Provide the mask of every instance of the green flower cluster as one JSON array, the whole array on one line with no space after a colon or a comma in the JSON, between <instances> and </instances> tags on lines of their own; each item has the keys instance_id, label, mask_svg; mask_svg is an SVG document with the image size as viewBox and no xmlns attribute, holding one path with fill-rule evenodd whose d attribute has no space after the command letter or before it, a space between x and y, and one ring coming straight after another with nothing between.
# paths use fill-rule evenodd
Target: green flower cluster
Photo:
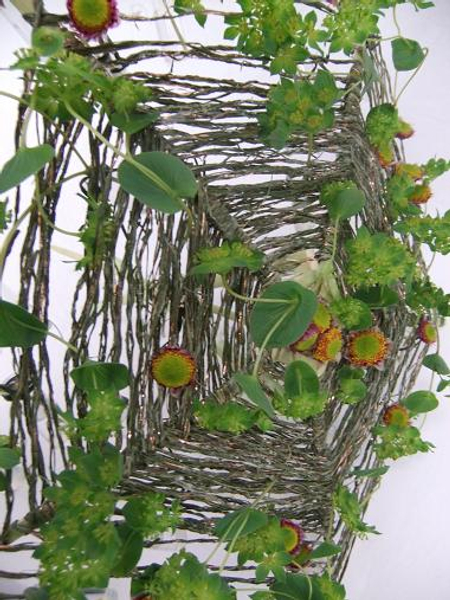
<instances>
[{"instance_id":1,"label":"green flower cluster","mask_svg":"<svg viewBox=\"0 0 450 600\"><path fill-rule=\"evenodd\" d=\"M418 452L427 452L434 447L431 443L422 440L419 430L413 426L409 426L405 427L393 424L388 425L379 425L375 427L373 431L378 440L374 447L377 457L381 460L389 458L394 459L415 454Z\"/></svg>"},{"instance_id":2,"label":"green flower cluster","mask_svg":"<svg viewBox=\"0 0 450 600\"><path fill-rule=\"evenodd\" d=\"M341 95L332 74L323 70L318 70L314 81L303 79L299 81L295 81L288 79L282 79L280 83L272 88L269 94L267 113L262 114L259 119L263 138L269 145L279 148L284 146L290 134L296 131L303 131L312 136L323 130L331 127L334 122L334 112L332 107Z\"/></svg>"},{"instance_id":3,"label":"green flower cluster","mask_svg":"<svg viewBox=\"0 0 450 600\"><path fill-rule=\"evenodd\" d=\"M275 394L273 401L273 405L275 410L286 417L304 420L322 413L328 401L328 397L326 392L305 392L300 395L293 396L286 394Z\"/></svg>"},{"instance_id":4,"label":"green flower cluster","mask_svg":"<svg viewBox=\"0 0 450 600\"><path fill-rule=\"evenodd\" d=\"M148 493L140 497L134 498L127 502L122 512L126 519L127 524L135 530L140 532L144 537L154 537L170 530L174 531L181 519L181 506L179 502L175 500L170 507L165 506L166 499L165 495L160 493Z\"/></svg>"},{"instance_id":5,"label":"green flower cluster","mask_svg":"<svg viewBox=\"0 0 450 600\"><path fill-rule=\"evenodd\" d=\"M383 233L376 233L371 235L366 227L360 227L355 238L347 242L347 248L349 255L349 259L347 267L347 280L349 284L358 287L367 287L379 285L390 285L401 279L411 276L415 268L416 262L409 250L398 240Z\"/></svg>"},{"instance_id":6,"label":"green flower cluster","mask_svg":"<svg viewBox=\"0 0 450 600\"><path fill-rule=\"evenodd\" d=\"M393 105L388 103L384 103L371 109L366 119L366 131L371 144L378 150L382 164L388 164L392 162L394 158L392 142L396 136L402 135L412 130L408 124L399 117L397 108Z\"/></svg>"},{"instance_id":7,"label":"green flower cluster","mask_svg":"<svg viewBox=\"0 0 450 600\"><path fill-rule=\"evenodd\" d=\"M285 528L281 527L280 520L276 517L269 517L266 525L257 529L257 530L237 538L229 543L229 548L238 553L238 564L242 565L247 561L251 560L257 562L262 562L265 557L274 555L279 552L284 552L286 547L286 543L290 536L290 532Z\"/></svg>"},{"instance_id":8,"label":"green flower cluster","mask_svg":"<svg viewBox=\"0 0 450 600\"><path fill-rule=\"evenodd\" d=\"M428 215L422 216L416 216L410 217L398 223L394 228L399 232L411 235L417 242L427 244L433 252L437 252L445 255L450 252L450 211L448 211L441 217L432 217Z\"/></svg>"},{"instance_id":9,"label":"green flower cluster","mask_svg":"<svg viewBox=\"0 0 450 600\"><path fill-rule=\"evenodd\" d=\"M208 401L204 402L196 401L194 404L194 415L198 421L200 426L211 431L220 431L239 434L249 430L256 425L263 432L271 430L273 426L271 419L262 411L249 409L241 404L234 402L228 402L224 404L220 404L214 401Z\"/></svg>"},{"instance_id":10,"label":"green flower cluster","mask_svg":"<svg viewBox=\"0 0 450 600\"><path fill-rule=\"evenodd\" d=\"M357 495L349 490L341 484L337 489L333 496L334 507L349 530L353 532L360 537L365 537L369 533L378 533L374 527L366 524L362 519L362 515L364 510L358 499Z\"/></svg>"}]
</instances>

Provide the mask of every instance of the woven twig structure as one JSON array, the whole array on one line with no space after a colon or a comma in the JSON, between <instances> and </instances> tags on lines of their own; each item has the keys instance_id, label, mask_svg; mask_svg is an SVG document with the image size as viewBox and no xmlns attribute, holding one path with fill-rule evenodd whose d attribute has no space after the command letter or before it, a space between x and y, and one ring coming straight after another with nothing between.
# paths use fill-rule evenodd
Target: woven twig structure
<instances>
[{"instance_id":1,"label":"woven twig structure","mask_svg":"<svg viewBox=\"0 0 450 600\"><path fill-rule=\"evenodd\" d=\"M52 483L59 467L68 459L57 407L85 410L82 398L77 397L68 373L90 356L128 364L132 377L123 432L116 442L125 449L127 472L118 494L155 490L182 501L186 544L209 543L212 518L257 500L280 516L297 520L313 541L334 530L344 550L334 562L335 575L341 578L355 537L333 518L332 493L356 466L367 467L376 464L371 449L371 430L390 399L409 390L416 376L420 352L404 303L377 312L378 325L393 343L385 370L369 372L367 398L356 406L344 406L335 398L337 364L329 365L320 379L330 398L324 414L300 423L278 417L273 431L264 434L255 430L237 435L202 430L192 417L192 400L212 397L222 402L240 397L238 389L230 382L233 372L247 369L254 359L254 348L247 329L251 305L231 296L210 277L200 280L188 275L197 249L227 240L242 240L267 254L264 269L254 274L236 270L230 285L240 294L254 297L271 282L290 278L302 259L320 261L331 256L332 224L318 194L325 183L352 178L366 195L367 202L361 217L341 230L335 264L339 272L346 260L344 241L362 223L372 231L391 232L383 201L383 172L366 138L360 104L362 87L357 61L339 60L326 64L347 92L337 106L334 126L314 137L311 154L307 135L295 134L281 152L259 141L257 117L264 109L271 77L263 61L242 56L230 47L168 42L131 42L80 47L78 51L115 73L124 71L152 88L152 105L161 115L155 124L131 138L132 150L168 150L191 167L201 187L189 214L166 216L148 209L120 188L114 178L118 160L111 150L89 135L89 175L80 182L82 189L104 207L108 220L108 236L98 234L99 259L79 271L68 266L74 279L69 342L79 351L68 350L63 359L64 390L58 390L59 363L53 360L47 344L13 355L18 380L12 403L11 435L22 444L30 507L29 521L40 514L42 487ZM51 319L52 287L59 285L52 275L54 230L34 212L21 240L21 286L18 302L44 320ZM44 139L58 150L56 161L39 177L43 206L53 222L64 207L64 187L58 183L72 172L78 146L87 134L80 125L44 124ZM166 343L178 344L194 355L198 366L195 386L175 396L153 383L149 367L153 354ZM375 47L371 51L382 77L369 94L373 105L387 100L390 88L380 53ZM103 136L114 144L125 144L120 134L102 117L96 125ZM285 365L267 353L262 370L281 379ZM14 493L8 489L4 537L7 541L13 519ZM350 483L363 498L376 484L349 479ZM151 66L162 58L170 59L170 73ZM233 582L246 577L231 567L224 572Z\"/></svg>"}]
</instances>

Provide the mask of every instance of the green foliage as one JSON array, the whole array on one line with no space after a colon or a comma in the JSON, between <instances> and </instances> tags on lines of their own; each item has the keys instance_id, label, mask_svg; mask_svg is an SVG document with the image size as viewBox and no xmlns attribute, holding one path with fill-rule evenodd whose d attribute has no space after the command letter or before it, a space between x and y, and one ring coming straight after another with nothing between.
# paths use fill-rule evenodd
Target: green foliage
<instances>
[{"instance_id":1,"label":"green foliage","mask_svg":"<svg viewBox=\"0 0 450 600\"><path fill-rule=\"evenodd\" d=\"M276 283L270 286L261 294L260 298L272 302L259 302L254 306L250 318L250 333L255 344L260 347L264 344L266 348L282 347L287 346L300 338L310 324L317 309L317 300L314 293L294 281Z\"/></svg>"},{"instance_id":2,"label":"green foliage","mask_svg":"<svg viewBox=\"0 0 450 600\"><path fill-rule=\"evenodd\" d=\"M391 42L392 48L393 63L397 71L406 71L413 70L420 66L425 57L425 53L419 44L414 40L404 38L400 37L395 39Z\"/></svg>"},{"instance_id":3,"label":"green foliage","mask_svg":"<svg viewBox=\"0 0 450 600\"><path fill-rule=\"evenodd\" d=\"M80 600L82 588L95 587L106 587L112 567L120 548L120 539L111 518L114 513L115 499L110 489L118 483L122 475L122 461L119 450L110 445L106 445L101 449L95 448L88 455L78 449L71 449L71 457L76 470L66 470L58 475L58 486L45 489L45 496L56 505L56 512L52 521L41 528L43 542L33 555L41 561L40 572L40 585L47 590L52 600Z\"/></svg>"},{"instance_id":4,"label":"green foliage","mask_svg":"<svg viewBox=\"0 0 450 600\"><path fill-rule=\"evenodd\" d=\"M129 386L130 375L126 366L119 363L104 363L87 361L71 371L70 375L77 387L85 391L94 391L99 390L101 391L114 390L118 391Z\"/></svg>"},{"instance_id":5,"label":"green foliage","mask_svg":"<svg viewBox=\"0 0 450 600\"><path fill-rule=\"evenodd\" d=\"M422 165L422 167L428 180L432 181L450 170L450 162L442 158L438 159L433 158L429 160L426 164Z\"/></svg>"},{"instance_id":6,"label":"green foliage","mask_svg":"<svg viewBox=\"0 0 450 600\"><path fill-rule=\"evenodd\" d=\"M371 143L378 151L380 157L385 164L391 163L394 158L392 143L395 137L403 132L405 128L409 128L409 125L400 119L397 108L393 105L388 103L384 103L371 109L366 118L366 132Z\"/></svg>"},{"instance_id":7,"label":"green foliage","mask_svg":"<svg viewBox=\"0 0 450 600\"><path fill-rule=\"evenodd\" d=\"M129 500L122 510L124 516L128 525L135 530L139 532L145 537L155 537L169 530L175 531L175 530L181 519L181 507L178 501L174 501L170 507L165 506L166 497L163 494L151 492L136 498Z\"/></svg>"},{"instance_id":8,"label":"green foliage","mask_svg":"<svg viewBox=\"0 0 450 600\"><path fill-rule=\"evenodd\" d=\"M226 581L217 574L210 574L205 566L193 555L182 550L181 552L173 555L155 572L146 589L150 596L162 600L186 599L197 600L236 600L236 591L227 585Z\"/></svg>"},{"instance_id":9,"label":"green foliage","mask_svg":"<svg viewBox=\"0 0 450 600\"><path fill-rule=\"evenodd\" d=\"M270 557L277 553L285 553L286 542L289 537L289 533L286 529L281 527L280 521L277 517L271 516L265 525L252 532L243 535L235 536L228 544L227 549L230 551L238 552L238 564L241 565L250 560L261 564L265 558Z\"/></svg>"},{"instance_id":10,"label":"green foliage","mask_svg":"<svg viewBox=\"0 0 450 600\"><path fill-rule=\"evenodd\" d=\"M141 113L137 112L135 113L129 112L126 114L121 114L117 112L114 112L109 115L110 123L122 131L130 135L137 133L152 124L158 119L159 115L155 110L151 112Z\"/></svg>"},{"instance_id":11,"label":"green foliage","mask_svg":"<svg viewBox=\"0 0 450 600\"><path fill-rule=\"evenodd\" d=\"M89 406L89 410L83 418L78 420L79 429L84 438L90 442L100 442L104 441L109 437L110 433L119 431L121 427L121 416L125 407L124 401L113 388L108 390L90 390L87 395L87 401Z\"/></svg>"},{"instance_id":12,"label":"green foliage","mask_svg":"<svg viewBox=\"0 0 450 600\"><path fill-rule=\"evenodd\" d=\"M0 232L2 232L6 230L12 218L12 214L10 210L9 212L7 209L8 200L4 200L6 201L0 201Z\"/></svg>"},{"instance_id":13,"label":"green foliage","mask_svg":"<svg viewBox=\"0 0 450 600\"><path fill-rule=\"evenodd\" d=\"M251 402L263 411L267 416L274 417L275 415L272 405L270 401L256 377L252 375L244 373L235 373L233 377L236 382L241 388Z\"/></svg>"},{"instance_id":14,"label":"green foliage","mask_svg":"<svg viewBox=\"0 0 450 600\"><path fill-rule=\"evenodd\" d=\"M347 219L359 213L365 205L366 201L365 195L357 187L352 181L347 180L328 184L323 187L321 191L321 200L327 207L331 219L334 221L342 219Z\"/></svg>"},{"instance_id":15,"label":"green foliage","mask_svg":"<svg viewBox=\"0 0 450 600\"><path fill-rule=\"evenodd\" d=\"M435 309L441 316L445 317L450 316L450 294L443 291L443 289L438 287L427 279L418 279L414 280L408 290L406 297L406 303L414 310L418 312L424 312Z\"/></svg>"},{"instance_id":16,"label":"green foliage","mask_svg":"<svg viewBox=\"0 0 450 600\"><path fill-rule=\"evenodd\" d=\"M443 217L432 217L428 215L410 217L396 224L395 229L402 233L411 235L417 242L427 244L433 252L437 252L446 255L450 252L450 210L445 213Z\"/></svg>"},{"instance_id":17,"label":"green foliage","mask_svg":"<svg viewBox=\"0 0 450 600\"><path fill-rule=\"evenodd\" d=\"M207 16L201 0L175 0L174 5L174 9L177 14L193 13L196 20L200 26L204 27L207 19Z\"/></svg>"},{"instance_id":18,"label":"green foliage","mask_svg":"<svg viewBox=\"0 0 450 600\"><path fill-rule=\"evenodd\" d=\"M231 542L236 538L247 535L267 526L269 521L268 516L265 512L250 507L246 507L229 513L216 522L214 533L223 541Z\"/></svg>"},{"instance_id":19,"label":"green foliage","mask_svg":"<svg viewBox=\"0 0 450 600\"><path fill-rule=\"evenodd\" d=\"M297 81L283 78L280 83L272 88L268 97L267 113L262 114L259 119L263 138L267 144L276 148L282 148L291 134L296 131L303 131L312 136L323 130L331 127L334 122L334 112L332 107L339 98L340 94L333 75L320 69L315 76L315 81L304 79Z\"/></svg>"},{"instance_id":20,"label":"green foliage","mask_svg":"<svg viewBox=\"0 0 450 600\"><path fill-rule=\"evenodd\" d=\"M425 357L423 361L423 365L433 371L440 375L446 375L450 374L450 368L442 357L438 354L430 354Z\"/></svg>"},{"instance_id":21,"label":"green foliage","mask_svg":"<svg viewBox=\"0 0 450 600\"><path fill-rule=\"evenodd\" d=\"M116 236L116 229L110 205L105 202L98 201L93 198L87 197L88 209L85 222L80 233L80 240L84 247L85 255L77 264L77 269L89 268L96 269L102 265L107 253L107 249L114 240Z\"/></svg>"},{"instance_id":22,"label":"green foliage","mask_svg":"<svg viewBox=\"0 0 450 600\"><path fill-rule=\"evenodd\" d=\"M118 172L119 181L123 189L147 206L168 214L172 214L183 209L182 199L195 197L198 188L197 183L190 169L181 160L176 157L160 151L145 152L133 157L132 161L125 159L119 167Z\"/></svg>"},{"instance_id":23,"label":"green foliage","mask_svg":"<svg viewBox=\"0 0 450 600\"><path fill-rule=\"evenodd\" d=\"M421 438L420 431L414 426L403 427L392 424L390 425L379 425L375 427L373 431L378 440L374 447L377 456L380 460L384 460L388 458L394 459L414 454L418 452L427 452L434 447L431 443L423 441Z\"/></svg>"},{"instance_id":24,"label":"green foliage","mask_svg":"<svg viewBox=\"0 0 450 600\"><path fill-rule=\"evenodd\" d=\"M55 151L49 144L44 144L33 148L20 148L12 158L4 165L0 175L0 193L5 192L19 185L30 176L37 173L49 162L55 157Z\"/></svg>"},{"instance_id":25,"label":"green foliage","mask_svg":"<svg viewBox=\"0 0 450 600\"><path fill-rule=\"evenodd\" d=\"M382 466L366 469L359 469L357 468L352 471L350 475L359 478L367 477L370 478L376 478L380 477L385 474L386 474L389 469L389 466Z\"/></svg>"},{"instance_id":26,"label":"green foliage","mask_svg":"<svg viewBox=\"0 0 450 600\"><path fill-rule=\"evenodd\" d=\"M208 401L203 403L197 401L194 405L194 415L197 419L201 427L211 431L222 431L237 434L250 430L254 425L263 431L269 431L272 427L272 422L265 413L249 409L235 402L228 402L225 404L220 404L213 401Z\"/></svg>"},{"instance_id":27,"label":"green foliage","mask_svg":"<svg viewBox=\"0 0 450 600\"><path fill-rule=\"evenodd\" d=\"M402 405L406 407L411 414L411 416L416 416L417 414L424 413L432 411L436 409L439 403L437 397L432 392L426 391L417 391L410 394L405 398L401 402Z\"/></svg>"},{"instance_id":28,"label":"green foliage","mask_svg":"<svg viewBox=\"0 0 450 600\"><path fill-rule=\"evenodd\" d=\"M0 449L0 469L8 470L19 464L20 462L21 451L16 448L10 448L1 446Z\"/></svg>"},{"instance_id":29,"label":"green foliage","mask_svg":"<svg viewBox=\"0 0 450 600\"><path fill-rule=\"evenodd\" d=\"M347 329L355 331L370 328L372 324L372 314L369 306L361 300L350 297L343 297L331 302L330 309L334 317Z\"/></svg>"},{"instance_id":30,"label":"green foliage","mask_svg":"<svg viewBox=\"0 0 450 600\"><path fill-rule=\"evenodd\" d=\"M296 419L306 419L319 414L323 412L327 402L327 394L319 390L319 380L316 373L313 368L304 361L300 360L291 363L286 370L284 384L284 394L277 393L274 398L274 406L276 410L285 416Z\"/></svg>"},{"instance_id":31,"label":"green foliage","mask_svg":"<svg viewBox=\"0 0 450 600\"><path fill-rule=\"evenodd\" d=\"M45 339L48 331L47 326L36 317L19 306L0 299L0 347L16 347L29 348L39 343Z\"/></svg>"},{"instance_id":32,"label":"green foliage","mask_svg":"<svg viewBox=\"0 0 450 600\"><path fill-rule=\"evenodd\" d=\"M334 505L341 518L350 531L354 532L359 537L365 537L369 533L377 534L378 533L374 527L366 524L362 519L362 517L364 510L359 501L357 495L349 490L345 486L339 485L333 496Z\"/></svg>"},{"instance_id":33,"label":"green foliage","mask_svg":"<svg viewBox=\"0 0 450 600\"><path fill-rule=\"evenodd\" d=\"M398 240L383 233L376 233L371 235L365 227L360 227L355 238L346 242L349 255L349 261L347 267L347 280L349 284L358 287L366 287L378 285L390 285L400 280L411 276L416 264L415 259L406 247Z\"/></svg>"},{"instance_id":34,"label":"green foliage","mask_svg":"<svg viewBox=\"0 0 450 600\"><path fill-rule=\"evenodd\" d=\"M289 573L284 581L277 580L270 588L273 593L274 600L283 600L287 598L298 600L345 600L345 588L341 585L331 580L330 576L327 573L321 576L315 575L310 576L301 574L295 574Z\"/></svg>"},{"instance_id":35,"label":"green foliage","mask_svg":"<svg viewBox=\"0 0 450 600\"><path fill-rule=\"evenodd\" d=\"M361 369L355 369L348 367L343 367L338 372L339 384L338 399L345 404L355 404L361 401L367 394L367 385L361 380L364 376L364 371Z\"/></svg>"},{"instance_id":36,"label":"green foliage","mask_svg":"<svg viewBox=\"0 0 450 600\"><path fill-rule=\"evenodd\" d=\"M220 247L204 248L197 251L196 256L197 264L191 268L190 273L194 275L215 273L224 275L232 271L233 268L247 268L250 272L258 271L262 267L264 259L264 254L257 250L250 248L239 241L228 242L224 241Z\"/></svg>"},{"instance_id":37,"label":"green foliage","mask_svg":"<svg viewBox=\"0 0 450 600\"><path fill-rule=\"evenodd\" d=\"M308 560L317 560L330 557L335 556L341 553L342 549L341 547L330 542L324 541L308 555Z\"/></svg>"},{"instance_id":38,"label":"green foliage","mask_svg":"<svg viewBox=\"0 0 450 600\"><path fill-rule=\"evenodd\" d=\"M32 47L40 56L51 56L56 54L63 49L66 34L58 28L43 26L32 30Z\"/></svg>"}]
</instances>

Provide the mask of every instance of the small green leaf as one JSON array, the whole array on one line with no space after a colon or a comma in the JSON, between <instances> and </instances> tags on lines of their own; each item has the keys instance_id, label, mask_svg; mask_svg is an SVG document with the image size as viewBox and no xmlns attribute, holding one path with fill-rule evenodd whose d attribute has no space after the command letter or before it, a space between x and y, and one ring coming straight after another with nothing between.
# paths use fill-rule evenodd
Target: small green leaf
<instances>
[{"instance_id":1,"label":"small green leaf","mask_svg":"<svg viewBox=\"0 0 450 600\"><path fill-rule=\"evenodd\" d=\"M158 119L159 115L155 110L154 112L144 113L136 113L128 114L112 113L109 117L111 123L116 127L127 134L132 135L144 129L153 123Z\"/></svg>"},{"instance_id":2,"label":"small green leaf","mask_svg":"<svg viewBox=\"0 0 450 600\"><path fill-rule=\"evenodd\" d=\"M345 397L341 399L345 403L346 401L353 404L363 399L367 394L367 387L365 383L360 380L356 379L342 379L340 385L340 389Z\"/></svg>"},{"instance_id":3,"label":"small green leaf","mask_svg":"<svg viewBox=\"0 0 450 600\"><path fill-rule=\"evenodd\" d=\"M312 560L324 558L337 555L337 554L341 553L342 549L341 547L330 542L325 542L322 543L308 555L308 559Z\"/></svg>"},{"instance_id":4,"label":"small green leaf","mask_svg":"<svg viewBox=\"0 0 450 600\"><path fill-rule=\"evenodd\" d=\"M44 144L40 146L32 148L20 148L17 152L14 157L9 160L4 166L0 174L0 193L3 193L17 186L24 181L30 176L38 172L50 161L55 157L55 151L49 144Z\"/></svg>"},{"instance_id":5,"label":"small green leaf","mask_svg":"<svg viewBox=\"0 0 450 600\"><path fill-rule=\"evenodd\" d=\"M412 393L402 400L402 404L413 414L417 414L422 413L429 412L436 409L439 403L437 398L432 392L426 391L418 391Z\"/></svg>"},{"instance_id":6,"label":"small green leaf","mask_svg":"<svg viewBox=\"0 0 450 600\"><path fill-rule=\"evenodd\" d=\"M29 348L43 341L47 335L48 329L41 321L21 307L0 299L0 347L16 347Z\"/></svg>"},{"instance_id":7,"label":"small green leaf","mask_svg":"<svg viewBox=\"0 0 450 600\"><path fill-rule=\"evenodd\" d=\"M51 56L63 49L66 36L64 32L57 28L53 27L44 26L33 30L32 35L32 47L42 56Z\"/></svg>"},{"instance_id":8,"label":"small green leaf","mask_svg":"<svg viewBox=\"0 0 450 600\"><path fill-rule=\"evenodd\" d=\"M257 302L250 315L250 332L254 342L258 346L265 344L265 348L270 348L287 346L300 338L311 322L317 309L317 299L314 293L294 281L287 281L274 284L265 290L260 298L273 301L271 303Z\"/></svg>"},{"instance_id":9,"label":"small green leaf","mask_svg":"<svg viewBox=\"0 0 450 600\"><path fill-rule=\"evenodd\" d=\"M129 526L125 523L121 523L117 529L121 543L121 547L115 563L111 573L111 577L128 577L133 569L139 561L143 550L144 541L142 535L137 531Z\"/></svg>"},{"instance_id":10,"label":"small green leaf","mask_svg":"<svg viewBox=\"0 0 450 600\"><path fill-rule=\"evenodd\" d=\"M450 378L449 380L441 379L437 387L437 392L441 392L445 390L449 385L450 387Z\"/></svg>"},{"instance_id":11,"label":"small green leaf","mask_svg":"<svg viewBox=\"0 0 450 600\"><path fill-rule=\"evenodd\" d=\"M181 199L195 197L198 189L197 183L191 171L181 160L174 156L163 152L156 151L143 153L133 157L134 161L149 171L148 174L137 166L125 159L119 167L118 172L119 181L124 190L138 199L143 204L167 214L173 214L183 209ZM152 173L161 180L162 186L152 180Z\"/></svg>"},{"instance_id":12,"label":"small green leaf","mask_svg":"<svg viewBox=\"0 0 450 600\"><path fill-rule=\"evenodd\" d=\"M441 375L446 375L450 373L450 369L443 358L437 354L430 354L425 357L423 361L423 365L433 371Z\"/></svg>"},{"instance_id":13,"label":"small green leaf","mask_svg":"<svg viewBox=\"0 0 450 600\"><path fill-rule=\"evenodd\" d=\"M299 360L290 363L286 370L284 382L285 388L285 392L288 397L298 397L304 394L317 394L319 391L319 379L314 369L304 361Z\"/></svg>"},{"instance_id":14,"label":"small green leaf","mask_svg":"<svg viewBox=\"0 0 450 600\"><path fill-rule=\"evenodd\" d=\"M223 541L231 541L239 537L252 533L267 525L268 521L268 517L266 513L260 511L252 508L242 508L228 514L217 522L214 528L215 535Z\"/></svg>"},{"instance_id":15,"label":"small green leaf","mask_svg":"<svg viewBox=\"0 0 450 600\"><path fill-rule=\"evenodd\" d=\"M270 571L270 568L264 564L259 564L261 565L258 565L255 571L255 577L256 583L261 583L265 581Z\"/></svg>"},{"instance_id":16,"label":"small green leaf","mask_svg":"<svg viewBox=\"0 0 450 600\"><path fill-rule=\"evenodd\" d=\"M425 57L425 53L417 41L404 38L397 38L391 42L392 47L393 59L394 65L397 71L407 71L416 69L423 61Z\"/></svg>"},{"instance_id":17,"label":"small green leaf","mask_svg":"<svg viewBox=\"0 0 450 600\"><path fill-rule=\"evenodd\" d=\"M275 417L275 412L270 401L256 377L245 373L235 373L233 377L236 382L247 396L251 402L257 406L266 413L270 417Z\"/></svg>"},{"instance_id":18,"label":"small green leaf","mask_svg":"<svg viewBox=\"0 0 450 600\"><path fill-rule=\"evenodd\" d=\"M330 216L333 221L340 219L347 219L359 213L365 205L366 201L365 194L356 187L341 190L334 196L332 200L327 206L328 211Z\"/></svg>"},{"instance_id":19,"label":"small green leaf","mask_svg":"<svg viewBox=\"0 0 450 600\"><path fill-rule=\"evenodd\" d=\"M12 448L0 447L0 468L8 470L19 464L20 460L21 453L19 449L15 448L11 449Z\"/></svg>"},{"instance_id":20,"label":"small green leaf","mask_svg":"<svg viewBox=\"0 0 450 600\"><path fill-rule=\"evenodd\" d=\"M118 391L129 386L130 374L126 366L119 363L109 363L87 362L72 370L70 374L76 386L85 391L98 390L103 391L110 390L114 390Z\"/></svg>"},{"instance_id":21,"label":"small green leaf","mask_svg":"<svg viewBox=\"0 0 450 600\"><path fill-rule=\"evenodd\" d=\"M355 295L361 300L374 308L382 308L396 304L399 302L399 296L395 291L385 286L375 286L367 288L361 288L356 291Z\"/></svg>"},{"instance_id":22,"label":"small green leaf","mask_svg":"<svg viewBox=\"0 0 450 600\"><path fill-rule=\"evenodd\" d=\"M365 370L360 368L354 368L346 365L342 366L337 373L339 380L351 379L355 379L360 380L365 376Z\"/></svg>"},{"instance_id":23,"label":"small green leaf","mask_svg":"<svg viewBox=\"0 0 450 600\"><path fill-rule=\"evenodd\" d=\"M220 247L204 248L197 251L196 256L198 263L190 270L190 274L194 275L215 273L224 275L230 272L234 268L247 268L251 272L259 270L262 267L264 259L264 254L258 250L250 248L239 241L228 242L224 241Z\"/></svg>"},{"instance_id":24,"label":"small green leaf","mask_svg":"<svg viewBox=\"0 0 450 600\"><path fill-rule=\"evenodd\" d=\"M385 474L389 470L389 466L381 466L375 468L365 469L361 469L355 468L349 475L359 478L366 477L372 478L379 477Z\"/></svg>"}]
</instances>

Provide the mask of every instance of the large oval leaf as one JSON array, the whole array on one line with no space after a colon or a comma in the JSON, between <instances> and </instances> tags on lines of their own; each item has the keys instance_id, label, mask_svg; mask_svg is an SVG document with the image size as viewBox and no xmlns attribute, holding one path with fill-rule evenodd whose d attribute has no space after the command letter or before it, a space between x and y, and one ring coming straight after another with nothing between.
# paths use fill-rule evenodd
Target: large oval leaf
<instances>
[{"instance_id":1,"label":"large oval leaf","mask_svg":"<svg viewBox=\"0 0 450 600\"><path fill-rule=\"evenodd\" d=\"M271 302L257 302L251 313L250 322L250 332L256 345L261 347L265 342L267 348L282 347L287 346L300 338L311 322L317 307L317 299L314 293L294 281L275 283L263 292L260 298Z\"/></svg>"},{"instance_id":2,"label":"large oval leaf","mask_svg":"<svg viewBox=\"0 0 450 600\"><path fill-rule=\"evenodd\" d=\"M124 190L134 196L145 205L165 213L172 214L182 210L182 205L180 201L184 198L194 198L198 189L197 183L190 169L177 157L161 152L143 152L133 158L138 165L133 164L128 160L124 160L121 164L118 171L119 181ZM156 183L152 178L151 173L155 174L162 184ZM149 170L148 175L139 168L139 164Z\"/></svg>"},{"instance_id":3,"label":"large oval leaf","mask_svg":"<svg viewBox=\"0 0 450 600\"><path fill-rule=\"evenodd\" d=\"M397 71L407 71L416 69L423 61L425 57L425 53L417 41L404 38L398 38L392 41L392 53L394 65Z\"/></svg>"},{"instance_id":4,"label":"large oval leaf","mask_svg":"<svg viewBox=\"0 0 450 600\"><path fill-rule=\"evenodd\" d=\"M332 220L343 219L347 219L359 213L365 205L366 199L364 193L355 186L350 188L342 190L335 195L330 203L327 204L327 209Z\"/></svg>"},{"instance_id":5,"label":"large oval leaf","mask_svg":"<svg viewBox=\"0 0 450 600\"><path fill-rule=\"evenodd\" d=\"M112 577L127 577L139 561L143 550L144 540L141 534L137 531L129 526L125 523L121 523L117 529L121 543L121 547L114 566L111 573Z\"/></svg>"},{"instance_id":6,"label":"large oval leaf","mask_svg":"<svg viewBox=\"0 0 450 600\"><path fill-rule=\"evenodd\" d=\"M319 391L319 379L314 369L304 361L300 360L290 363L286 370L284 382L286 395L291 398L300 397L304 394L317 394Z\"/></svg>"},{"instance_id":7,"label":"large oval leaf","mask_svg":"<svg viewBox=\"0 0 450 600\"><path fill-rule=\"evenodd\" d=\"M54 149L49 144L44 144L34 148L20 148L12 159L5 164L0 174L0 193L5 192L15 187L32 175L40 171L55 155Z\"/></svg>"},{"instance_id":8,"label":"large oval leaf","mask_svg":"<svg viewBox=\"0 0 450 600\"><path fill-rule=\"evenodd\" d=\"M44 340L47 334L47 327L38 319L19 306L0 299L0 347L19 347L26 348L34 346Z\"/></svg>"},{"instance_id":9,"label":"large oval leaf","mask_svg":"<svg viewBox=\"0 0 450 600\"><path fill-rule=\"evenodd\" d=\"M12 448L2 447L0 450L0 468L5 469L11 469L15 466L20 462L21 451L16 448Z\"/></svg>"},{"instance_id":10,"label":"large oval leaf","mask_svg":"<svg viewBox=\"0 0 450 600\"><path fill-rule=\"evenodd\" d=\"M407 396L402 402L402 403L413 415L421 413L429 412L436 409L439 403L437 398L432 392L426 391L416 391Z\"/></svg>"},{"instance_id":11,"label":"large oval leaf","mask_svg":"<svg viewBox=\"0 0 450 600\"><path fill-rule=\"evenodd\" d=\"M96 390L104 391L113 389L117 391L129 386L130 375L127 367L119 363L110 363L88 362L72 370L70 374L76 386L85 391Z\"/></svg>"},{"instance_id":12,"label":"large oval leaf","mask_svg":"<svg viewBox=\"0 0 450 600\"><path fill-rule=\"evenodd\" d=\"M249 400L266 413L270 417L275 417L275 412L270 401L256 377L245 373L235 373L233 378L238 384L247 396Z\"/></svg>"}]
</instances>

